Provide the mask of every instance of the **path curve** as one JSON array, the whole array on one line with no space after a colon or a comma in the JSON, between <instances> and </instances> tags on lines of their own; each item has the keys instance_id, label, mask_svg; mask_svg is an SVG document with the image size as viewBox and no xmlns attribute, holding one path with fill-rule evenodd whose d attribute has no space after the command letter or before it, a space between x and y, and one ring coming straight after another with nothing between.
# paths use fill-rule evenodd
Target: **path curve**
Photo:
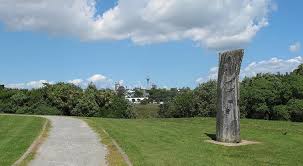
<instances>
[{"instance_id":1,"label":"path curve","mask_svg":"<svg viewBox=\"0 0 303 166\"><path fill-rule=\"evenodd\" d=\"M97 135L84 121L79 119L68 117L47 116L43 116L51 121L52 126L48 137L42 145L38 149L35 159L30 162L29 166L106 166L106 147L100 143L99 137Z\"/></svg>"}]
</instances>

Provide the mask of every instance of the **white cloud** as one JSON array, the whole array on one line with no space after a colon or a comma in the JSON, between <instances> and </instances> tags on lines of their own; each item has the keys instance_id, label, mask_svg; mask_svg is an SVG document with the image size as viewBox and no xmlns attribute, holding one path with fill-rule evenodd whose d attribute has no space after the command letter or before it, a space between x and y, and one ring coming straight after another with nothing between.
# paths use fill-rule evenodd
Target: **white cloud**
<instances>
[{"instance_id":1,"label":"white cloud","mask_svg":"<svg viewBox=\"0 0 303 166\"><path fill-rule=\"evenodd\" d=\"M95 84L97 87L98 88L113 88L114 86L113 80L108 78L105 76L101 74L96 74L92 76L87 79L88 83L87 81L86 85L91 82Z\"/></svg>"},{"instance_id":2,"label":"white cloud","mask_svg":"<svg viewBox=\"0 0 303 166\"><path fill-rule=\"evenodd\" d=\"M113 80L108 78L105 76L101 74L95 74L88 78L84 80L85 79L76 79L65 81L68 83L75 84L73 85L79 86L83 88L86 88L88 84L92 82L93 83L98 87L96 88L112 88L114 87ZM37 81L32 81L24 83L8 84L4 85L9 88L26 89L35 89L43 87L43 84L46 83L52 84L56 83L54 81L41 80Z\"/></svg>"},{"instance_id":3,"label":"white cloud","mask_svg":"<svg viewBox=\"0 0 303 166\"><path fill-rule=\"evenodd\" d=\"M274 58L271 59L258 62L253 62L251 63L247 66L241 69L241 73L240 77L242 78L247 77L252 77L259 73L276 73L281 72L279 73L284 74L287 72L291 72L299 66L299 65L303 63L303 57L300 56L285 60L284 59ZM216 79L218 71L218 67L213 67L210 71L208 76L199 78L195 81L198 83L202 83L207 81L211 79Z\"/></svg>"},{"instance_id":4,"label":"white cloud","mask_svg":"<svg viewBox=\"0 0 303 166\"><path fill-rule=\"evenodd\" d=\"M73 80L69 80L68 83L75 84L73 85L80 86L83 82L83 80L81 79L75 79Z\"/></svg>"},{"instance_id":5,"label":"white cloud","mask_svg":"<svg viewBox=\"0 0 303 166\"><path fill-rule=\"evenodd\" d=\"M242 73L242 77L246 77L244 76L250 77L254 76L259 73L277 73L279 72L283 74L287 72L291 72L295 69L301 64L303 63L303 58L300 56L297 57L285 60L277 58L271 58L273 59L258 62L254 62L250 64L241 71Z\"/></svg>"},{"instance_id":6,"label":"white cloud","mask_svg":"<svg viewBox=\"0 0 303 166\"><path fill-rule=\"evenodd\" d=\"M102 82L107 80L107 77L100 74L96 74L87 79L87 81L95 83L98 82Z\"/></svg>"},{"instance_id":7,"label":"white cloud","mask_svg":"<svg viewBox=\"0 0 303 166\"><path fill-rule=\"evenodd\" d=\"M289 46L289 50L292 52L299 52L301 48L301 43L299 42L297 42Z\"/></svg>"},{"instance_id":8,"label":"white cloud","mask_svg":"<svg viewBox=\"0 0 303 166\"><path fill-rule=\"evenodd\" d=\"M275 9L274 5L271 0L182 0L118 0L117 5L100 15L96 14L96 0L1 0L0 7L0 21L4 22L9 29L20 31L26 30L35 31L41 31L56 35L68 35L78 37L84 40L107 40L105 39L118 40L129 39L138 44L143 44L188 39L195 41L201 45L213 49L227 49L239 47L250 42L257 32L268 25L268 18L269 12Z\"/></svg>"},{"instance_id":9,"label":"white cloud","mask_svg":"<svg viewBox=\"0 0 303 166\"><path fill-rule=\"evenodd\" d=\"M44 83L54 84L53 83L55 82L50 82L46 80L41 80L37 81L32 81L25 83L9 84L5 86L9 88L25 89L35 89L43 87Z\"/></svg>"},{"instance_id":10,"label":"white cloud","mask_svg":"<svg viewBox=\"0 0 303 166\"><path fill-rule=\"evenodd\" d=\"M210 80L216 80L218 76L218 69L220 68L216 67L212 67L214 68L211 68L208 74L209 75L205 77L201 77L196 80L197 83L201 83L206 82Z\"/></svg>"},{"instance_id":11,"label":"white cloud","mask_svg":"<svg viewBox=\"0 0 303 166\"><path fill-rule=\"evenodd\" d=\"M120 80L118 81L119 85L123 85L124 84L124 80Z\"/></svg>"}]
</instances>

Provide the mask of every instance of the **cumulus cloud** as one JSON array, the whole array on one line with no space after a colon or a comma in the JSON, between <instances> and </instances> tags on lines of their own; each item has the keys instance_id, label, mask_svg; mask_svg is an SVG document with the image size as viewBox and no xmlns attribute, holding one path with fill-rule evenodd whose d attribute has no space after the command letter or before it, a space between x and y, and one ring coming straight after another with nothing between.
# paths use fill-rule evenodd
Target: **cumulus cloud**
<instances>
[{"instance_id":1,"label":"cumulus cloud","mask_svg":"<svg viewBox=\"0 0 303 166\"><path fill-rule=\"evenodd\" d=\"M295 69L301 64L303 63L303 57L299 56L297 57L285 60L277 58L271 58L273 59L257 62L253 62L246 67L242 70L242 77L250 77L254 76L259 73L277 73L279 72L283 74L287 72L291 72Z\"/></svg>"},{"instance_id":2,"label":"cumulus cloud","mask_svg":"<svg viewBox=\"0 0 303 166\"><path fill-rule=\"evenodd\" d=\"M105 76L101 74L96 74L86 79L76 79L65 81L68 83L70 83L83 88L86 88L89 83L92 83L96 85L98 89L99 88L113 88L114 86L112 79L110 79ZM56 82L54 81L41 80L37 81L32 81L24 83L8 84L6 84L6 87L10 88L23 89L35 89L43 87L44 83L54 84Z\"/></svg>"},{"instance_id":3,"label":"cumulus cloud","mask_svg":"<svg viewBox=\"0 0 303 166\"><path fill-rule=\"evenodd\" d=\"M279 73L284 74L287 72L291 72L295 69L301 64L303 63L303 57L299 56L294 58L283 60L285 59L274 58L270 58L272 59L257 62L253 62L251 63L247 66L241 69L241 73L240 77L242 78L247 77L251 77L255 76L259 73L276 73L281 72ZM202 83L205 82L209 80L217 79L218 68L214 66L210 71L208 76L199 78L195 81L198 83Z\"/></svg>"},{"instance_id":4,"label":"cumulus cloud","mask_svg":"<svg viewBox=\"0 0 303 166\"><path fill-rule=\"evenodd\" d=\"M92 83L96 85L98 89L99 88L112 88L114 87L113 80L101 74L95 74L90 77L86 79L76 79L68 81L68 83L71 83L77 86L79 86L83 88L86 88L89 83Z\"/></svg>"},{"instance_id":5,"label":"cumulus cloud","mask_svg":"<svg viewBox=\"0 0 303 166\"><path fill-rule=\"evenodd\" d=\"M83 40L118 40L129 39L138 44L143 44L188 39L195 41L201 45L213 49L227 49L239 47L251 41L258 31L268 25L268 18L270 11L274 10L274 5L271 0L182 0L118 0L117 5L101 14L97 14L96 5L96 0L1 0L0 7L0 20L6 24L9 29L20 31L26 30L47 32L48 33L58 35L69 35L81 38Z\"/></svg>"},{"instance_id":6,"label":"cumulus cloud","mask_svg":"<svg viewBox=\"0 0 303 166\"><path fill-rule=\"evenodd\" d=\"M209 75L205 77L201 77L196 80L197 83L201 83L206 82L210 80L216 80L218 76L218 69L220 68L216 67L214 67L210 69L208 74Z\"/></svg>"},{"instance_id":7,"label":"cumulus cloud","mask_svg":"<svg viewBox=\"0 0 303 166\"><path fill-rule=\"evenodd\" d=\"M92 76L87 79L88 82L84 82L84 84L92 83L96 85L98 89L99 88L112 88L114 87L113 82L113 80L108 78L105 76L101 74L96 74Z\"/></svg>"},{"instance_id":8,"label":"cumulus cloud","mask_svg":"<svg viewBox=\"0 0 303 166\"><path fill-rule=\"evenodd\" d=\"M289 50L292 52L299 52L301 48L301 43L299 42L297 42L289 46Z\"/></svg>"},{"instance_id":9,"label":"cumulus cloud","mask_svg":"<svg viewBox=\"0 0 303 166\"><path fill-rule=\"evenodd\" d=\"M75 80L70 80L67 82L73 84L77 86L81 86L81 85L84 81L81 79L73 79Z\"/></svg>"},{"instance_id":10,"label":"cumulus cloud","mask_svg":"<svg viewBox=\"0 0 303 166\"><path fill-rule=\"evenodd\" d=\"M5 86L9 88L22 89L35 89L43 87L45 83L53 84L55 82L50 82L46 80L40 80L36 81L32 81L25 83L9 84Z\"/></svg>"},{"instance_id":11,"label":"cumulus cloud","mask_svg":"<svg viewBox=\"0 0 303 166\"><path fill-rule=\"evenodd\" d=\"M89 82L93 82L93 83L106 81L107 79L107 77L103 75L99 74L96 74L87 79Z\"/></svg>"}]
</instances>

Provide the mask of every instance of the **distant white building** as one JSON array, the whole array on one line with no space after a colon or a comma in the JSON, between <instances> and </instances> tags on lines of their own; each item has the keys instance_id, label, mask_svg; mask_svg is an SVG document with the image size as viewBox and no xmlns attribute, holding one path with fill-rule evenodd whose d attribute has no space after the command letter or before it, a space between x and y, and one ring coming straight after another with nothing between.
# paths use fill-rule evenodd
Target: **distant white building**
<instances>
[{"instance_id":1,"label":"distant white building","mask_svg":"<svg viewBox=\"0 0 303 166\"><path fill-rule=\"evenodd\" d=\"M136 104L140 104L143 100L148 99L148 97L142 97L138 98L130 97L126 97L127 100L132 103Z\"/></svg>"}]
</instances>

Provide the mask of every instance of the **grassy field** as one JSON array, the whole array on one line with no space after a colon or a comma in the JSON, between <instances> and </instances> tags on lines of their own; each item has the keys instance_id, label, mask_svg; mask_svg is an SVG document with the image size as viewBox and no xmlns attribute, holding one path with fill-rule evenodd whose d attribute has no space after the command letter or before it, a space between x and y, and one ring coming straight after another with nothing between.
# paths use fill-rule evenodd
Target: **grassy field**
<instances>
[{"instance_id":1,"label":"grassy field","mask_svg":"<svg viewBox=\"0 0 303 166\"><path fill-rule=\"evenodd\" d=\"M9 166L11 165L22 156L32 143L37 137L39 135L46 120L42 118L32 117L16 116L4 115L0 115L0 166Z\"/></svg>"},{"instance_id":2,"label":"grassy field","mask_svg":"<svg viewBox=\"0 0 303 166\"><path fill-rule=\"evenodd\" d=\"M204 142L212 137L215 131L215 119L209 118L179 119L153 119L131 120L104 119L98 118L90 118L85 120L98 132L102 133L104 128L108 132L110 136L118 142L118 143L127 154L134 165L141 166L158 165L156 166L191 165L195 166L198 165L301 165L303 162L303 123L280 122L276 121L246 120L241 121L241 130L242 139L262 142L261 144L236 147L225 147Z\"/></svg>"},{"instance_id":3,"label":"grassy field","mask_svg":"<svg viewBox=\"0 0 303 166\"><path fill-rule=\"evenodd\" d=\"M134 111L137 113L138 117L136 117L140 119L147 118L157 118L158 116L158 111L160 110L159 105L155 104L151 104L143 105L139 104L134 106Z\"/></svg>"}]
</instances>

